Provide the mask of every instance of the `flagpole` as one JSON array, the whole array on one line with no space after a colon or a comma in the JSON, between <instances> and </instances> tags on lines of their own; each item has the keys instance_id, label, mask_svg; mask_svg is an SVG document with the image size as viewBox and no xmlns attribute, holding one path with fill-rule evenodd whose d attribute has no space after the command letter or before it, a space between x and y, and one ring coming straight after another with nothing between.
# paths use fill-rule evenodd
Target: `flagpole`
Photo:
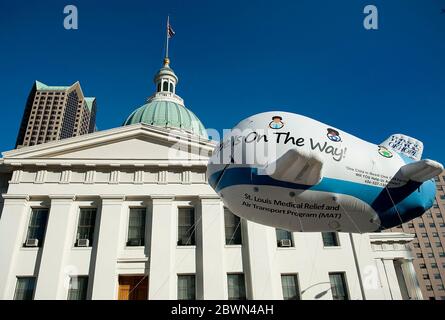
<instances>
[{"instance_id":1,"label":"flagpole","mask_svg":"<svg viewBox=\"0 0 445 320\"><path fill-rule=\"evenodd\" d=\"M167 18L166 34L166 49L165 58L168 58L169 44L168 25L169 27L169 14Z\"/></svg>"}]
</instances>

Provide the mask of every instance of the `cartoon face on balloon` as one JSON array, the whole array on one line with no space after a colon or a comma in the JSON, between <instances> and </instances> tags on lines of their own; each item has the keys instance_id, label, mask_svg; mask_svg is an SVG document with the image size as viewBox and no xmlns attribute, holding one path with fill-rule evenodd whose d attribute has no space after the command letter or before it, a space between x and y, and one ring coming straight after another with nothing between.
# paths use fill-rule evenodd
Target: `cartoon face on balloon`
<instances>
[{"instance_id":1,"label":"cartoon face on balloon","mask_svg":"<svg viewBox=\"0 0 445 320\"><path fill-rule=\"evenodd\" d=\"M328 128L327 131L328 131L327 136L331 141L336 142L340 142L341 140L341 138L339 132L337 130L330 128Z\"/></svg>"},{"instance_id":2,"label":"cartoon face on balloon","mask_svg":"<svg viewBox=\"0 0 445 320\"><path fill-rule=\"evenodd\" d=\"M386 158L390 158L394 156L393 155L392 152L385 147L383 146L379 146L378 149L379 154Z\"/></svg>"},{"instance_id":3,"label":"cartoon face on balloon","mask_svg":"<svg viewBox=\"0 0 445 320\"><path fill-rule=\"evenodd\" d=\"M279 129L283 128L284 124L282 121L282 117L280 116L274 116L273 115L272 120L269 124L269 127L272 129Z\"/></svg>"}]
</instances>

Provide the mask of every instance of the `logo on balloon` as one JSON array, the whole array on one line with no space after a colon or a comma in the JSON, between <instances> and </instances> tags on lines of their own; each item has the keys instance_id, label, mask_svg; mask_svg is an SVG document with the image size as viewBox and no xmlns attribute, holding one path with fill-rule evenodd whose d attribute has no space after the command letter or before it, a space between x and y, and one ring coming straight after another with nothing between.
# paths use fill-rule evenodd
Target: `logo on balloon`
<instances>
[{"instance_id":1,"label":"logo on balloon","mask_svg":"<svg viewBox=\"0 0 445 320\"><path fill-rule=\"evenodd\" d=\"M383 146L379 146L378 152L380 152L378 153L384 157L389 158L393 157L393 156L392 152L387 149L387 148Z\"/></svg>"},{"instance_id":2,"label":"logo on balloon","mask_svg":"<svg viewBox=\"0 0 445 320\"><path fill-rule=\"evenodd\" d=\"M331 141L336 142L340 142L341 140L341 138L338 131L334 129L330 128L328 128L327 131L328 131L327 136Z\"/></svg>"},{"instance_id":3,"label":"logo on balloon","mask_svg":"<svg viewBox=\"0 0 445 320\"><path fill-rule=\"evenodd\" d=\"M273 115L272 120L269 124L269 127L272 129L280 129L284 127L284 122L282 122L282 117L280 116L274 116Z\"/></svg>"}]
</instances>

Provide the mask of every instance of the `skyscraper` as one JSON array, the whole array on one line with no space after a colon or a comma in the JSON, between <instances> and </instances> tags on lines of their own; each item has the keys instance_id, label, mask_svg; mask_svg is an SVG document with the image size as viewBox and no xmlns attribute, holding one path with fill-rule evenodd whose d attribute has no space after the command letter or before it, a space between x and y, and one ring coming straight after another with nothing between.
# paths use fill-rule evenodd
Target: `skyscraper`
<instances>
[{"instance_id":1,"label":"skyscraper","mask_svg":"<svg viewBox=\"0 0 445 320\"><path fill-rule=\"evenodd\" d=\"M412 251L414 259L413 262L419 283L424 299L439 300L445 300L445 253L444 249L445 245L445 223L444 219L445 211L445 170L440 176L435 178L437 191L436 196L436 200L432 208L423 215L408 223L406 223L399 227L391 229L392 231L399 232L413 233L417 236L409 245Z\"/></svg>"},{"instance_id":2,"label":"skyscraper","mask_svg":"<svg viewBox=\"0 0 445 320\"><path fill-rule=\"evenodd\" d=\"M95 128L96 108L96 99L84 96L79 81L70 86L48 86L36 80L33 86L27 100L16 143L16 148L35 145L50 141L57 140L93 132Z\"/></svg>"}]
</instances>

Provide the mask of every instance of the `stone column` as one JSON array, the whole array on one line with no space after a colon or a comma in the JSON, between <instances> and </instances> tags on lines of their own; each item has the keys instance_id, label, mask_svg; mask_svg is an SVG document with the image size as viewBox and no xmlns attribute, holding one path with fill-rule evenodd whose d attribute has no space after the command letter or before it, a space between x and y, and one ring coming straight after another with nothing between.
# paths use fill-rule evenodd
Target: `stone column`
<instances>
[{"instance_id":1,"label":"stone column","mask_svg":"<svg viewBox=\"0 0 445 320\"><path fill-rule=\"evenodd\" d=\"M392 299L395 300L402 300L402 297L398 281L393 259L383 259L383 263L391 295Z\"/></svg>"},{"instance_id":2,"label":"stone column","mask_svg":"<svg viewBox=\"0 0 445 320\"><path fill-rule=\"evenodd\" d=\"M415 269L411 259L403 259L401 262L401 267L403 275L410 298L410 299L417 300L422 300L423 296L417 279Z\"/></svg>"},{"instance_id":3,"label":"stone column","mask_svg":"<svg viewBox=\"0 0 445 320\"><path fill-rule=\"evenodd\" d=\"M3 194L4 206L0 222L0 299L7 299L9 300L13 298L16 274L14 272L15 260L18 252L23 244L22 241L26 232L26 219L29 208L28 202L29 198L27 195L17 195Z\"/></svg>"},{"instance_id":4,"label":"stone column","mask_svg":"<svg viewBox=\"0 0 445 320\"><path fill-rule=\"evenodd\" d=\"M282 292L280 276L274 265L275 260L274 256L276 248L276 232L274 228L264 226L253 222L247 221L247 253L248 257L243 261L248 261L248 266L244 266L246 283L246 291L249 299L260 300L265 300L282 299Z\"/></svg>"},{"instance_id":5,"label":"stone column","mask_svg":"<svg viewBox=\"0 0 445 320\"><path fill-rule=\"evenodd\" d=\"M69 282L69 274L64 274L65 258L72 245L68 230L71 219L74 219L73 210L73 201L75 197L72 195L58 195L56 196L50 196L51 202L46 230L45 239L42 250L42 256L37 281L35 295L35 300L45 299L50 300L59 299L66 300Z\"/></svg>"},{"instance_id":6,"label":"stone column","mask_svg":"<svg viewBox=\"0 0 445 320\"><path fill-rule=\"evenodd\" d=\"M377 268L381 286L382 292L384 299L380 298L380 300L392 300L392 298L391 294L387 277L387 273L386 273L383 261L384 260L380 258L376 258L375 261Z\"/></svg>"},{"instance_id":7,"label":"stone column","mask_svg":"<svg viewBox=\"0 0 445 320\"><path fill-rule=\"evenodd\" d=\"M196 268L197 292L197 298L206 300L227 299L226 281L224 257L225 232L224 225L224 209L219 197L217 195L211 196L200 196L200 209L196 218L199 222L197 226Z\"/></svg>"},{"instance_id":8,"label":"stone column","mask_svg":"<svg viewBox=\"0 0 445 320\"><path fill-rule=\"evenodd\" d=\"M93 286L92 293L92 299L103 300L112 300L116 299L118 291L118 283L117 264L119 241L121 240L119 236L122 223L122 212L124 196L120 195L112 196L101 196L102 202L102 206L96 221L96 229L98 232L96 247L92 252L94 264Z\"/></svg>"},{"instance_id":9,"label":"stone column","mask_svg":"<svg viewBox=\"0 0 445 320\"><path fill-rule=\"evenodd\" d=\"M176 274L174 273L175 255L177 236L177 215L173 208L173 195L152 195L152 221L151 244L149 266L149 300L175 299L176 295Z\"/></svg>"}]
</instances>

